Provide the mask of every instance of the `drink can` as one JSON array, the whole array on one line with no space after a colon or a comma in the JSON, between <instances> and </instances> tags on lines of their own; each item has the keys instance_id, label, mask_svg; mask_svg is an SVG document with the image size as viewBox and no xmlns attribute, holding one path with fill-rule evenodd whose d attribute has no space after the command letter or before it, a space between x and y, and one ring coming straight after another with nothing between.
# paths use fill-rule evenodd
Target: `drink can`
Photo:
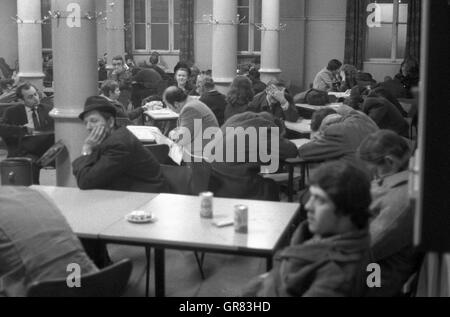
<instances>
[{"instance_id":1,"label":"drink can","mask_svg":"<svg viewBox=\"0 0 450 317\"><path fill-rule=\"evenodd\" d=\"M213 218L213 193L211 192L204 192L199 194L200 198L201 205L200 210L200 215L202 218L206 218L210 219Z\"/></svg>"},{"instance_id":2,"label":"drink can","mask_svg":"<svg viewBox=\"0 0 450 317\"><path fill-rule=\"evenodd\" d=\"M248 233L248 207L245 205L236 205L234 208L234 221L235 231L239 233Z\"/></svg>"}]
</instances>

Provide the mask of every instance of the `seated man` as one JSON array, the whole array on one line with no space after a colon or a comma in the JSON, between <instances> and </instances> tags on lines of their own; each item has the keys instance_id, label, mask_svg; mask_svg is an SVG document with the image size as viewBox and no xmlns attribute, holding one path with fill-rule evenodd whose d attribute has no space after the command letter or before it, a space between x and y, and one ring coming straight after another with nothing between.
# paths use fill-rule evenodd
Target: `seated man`
<instances>
[{"instance_id":1,"label":"seated man","mask_svg":"<svg viewBox=\"0 0 450 317\"><path fill-rule=\"evenodd\" d=\"M186 162L192 162L196 158L201 161L203 158L203 149L210 140L203 137L205 132L208 128L219 129L217 119L211 109L201 101L191 98L180 88L175 86L171 86L166 89L163 95L164 103L175 112L179 114L178 123L178 127L169 133L170 138L183 148L183 160Z\"/></svg>"},{"instance_id":2,"label":"seated man","mask_svg":"<svg viewBox=\"0 0 450 317\"><path fill-rule=\"evenodd\" d=\"M68 264L75 263L80 266L82 275L97 271L96 267L85 253L80 242L74 234L59 210L41 194L29 188L11 187L0 187L0 296L26 296L28 287L34 282L55 279L68 278Z\"/></svg>"},{"instance_id":3,"label":"seated man","mask_svg":"<svg viewBox=\"0 0 450 317\"><path fill-rule=\"evenodd\" d=\"M39 95L36 87L26 82L18 87L16 93L18 98L22 100L24 104L10 107L5 112L3 120L4 125L1 132L8 149L8 157L28 157L32 159L33 163L33 183L39 184L39 175L40 167L35 163L54 143L54 120L50 117L49 113L51 109L49 106L41 104ZM49 132L38 135L33 135L34 131L39 132Z\"/></svg>"},{"instance_id":4,"label":"seated man","mask_svg":"<svg viewBox=\"0 0 450 317\"><path fill-rule=\"evenodd\" d=\"M212 189L216 196L247 199L271 200L275 201L279 200L278 190L272 180L267 180L260 176L261 167L265 166L272 173L277 172L280 160L297 157L297 147L291 142L283 137L282 125L279 119L275 119L272 115L266 112L259 113L245 112L233 116L225 122L221 129L221 133L215 136L210 156L207 160L212 163L212 171L213 179L211 183ZM223 155L214 155L218 153L223 153Z\"/></svg>"},{"instance_id":5,"label":"seated man","mask_svg":"<svg viewBox=\"0 0 450 317\"><path fill-rule=\"evenodd\" d=\"M331 92L339 91L339 81L338 77L342 63L334 58L328 63L327 67L321 70L316 76L314 80L312 88L324 91Z\"/></svg>"},{"instance_id":6,"label":"seated man","mask_svg":"<svg viewBox=\"0 0 450 317\"><path fill-rule=\"evenodd\" d=\"M82 146L82 155L73 162L73 173L80 189L103 189L129 191L158 193L165 190L165 182L161 173L158 161L126 127L115 129L115 123L116 109L105 98L98 96L93 96L86 99L84 111L78 117L84 121L89 135Z\"/></svg>"},{"instance_id":7,"label":"seated man","mask_svg":"<svg viewBox=\"0 0 450 317\"><path fill-rule=\"evenodd\" d=\"M367 296L394 296L399 294L403 286L420 265L422 257L413 245L414 212L408 196L408 182L409 178L408 165L411 154L411 150L405 139L389 130L380 130L366 138L361 144L358 151L359 157L365 162L375 175L375 179L372 184L372 195L373 201L370 208L373 217L370 222L371 246L373 261L381 266L381 287L368 290Z\"/></svg>"},{"instance_id":8,"label":"seated man","mask_svg":"<svg viewBox=\"0 0 450 317\"><path fill-rule=\"evenodd\" d=\"M131 93L132 73L126 67L122 56L115 56L112 60L113 69L108 75L108 79L113 80L119 83L119 86L121 93L119 98L119 102L127 108L130 101Z\"/></svg>"},{"instance_id":9,"label":"seated man","mask_svg":"<svg viewBox=\"0 0 450 317\"><path fill-rule=\"evenodd\" d=\"M368 96L363 103L362 107L362 111L366 114L377 124L380 129L387 129L395 132L403 137L408 138L409 134L409 127L408 123L404 118L401 113L390 101L383 97L379 96L373 96L375 97Z\"/></svg>"},{"instance_id":10,"label":"seated man","mask_svg":"<svg viewBox=\"0 0 450 317\"><path fill-rule=\"evenodd\" d=\"M254 96L253 100L248 105L248 111L259 112L265 111L271 113L274 117L291 122L296 122L299 118L293 98L286 89L285 84L282 82L277 80L273 80L268 83L266 90Z\"/></svg>"},{"instance_id":11,"label":"seated man","mask_svg":"<svg viewBox=\"0 0 450 317\"><path fill-rule=\"evenodd\" d=\"M111 80L107 80L102 83L101 89L101 96L105 98L116 108L117 112L117 118L126 118L132 120L142 117L143 113L146 109L146 107L139 107L135 109L128 111L127 110L124 105L119 102L119 98L121 93L118 82Z\"/></svg>"},{"instance_id":12,"label":"seated man","mask_svg":"<svg viewBox=\"0 0 450 317\"><path fill-rule=\"evenodd\" d=\"M204 74L199 74L197 80L197 89L200 96L201 96L199 100L204 103L212 110L216 117L218 121L219 126L223 125L224 121L224 113L227 103L225 95L222 94L216 90L215 84L213 79L211 76Z\"/></svg>"},{"instance_id":13,"label":"seated man","mask_svg":"<svg viewBox=\"0 0 450 317\"><path fill-rule=\"evenodd\" d=\"M360 144L366 136L378 130L377 125L366 115L347 106L340 106L335 109L338 115L332 115L325 118L322 122L316 124L320 127L320 133L316 135L312 141L304 145L299 148L299 156L305 160L316 161L342 160L347 162L359 164L355 154Z\"/></svg>"},{"instance_id":14,"label":"seated man","mask_svg":"<svg viewBox=\"0 0 450 317\"><path fill-rule=\"evenodd\" d=\"M370 239L368 231L369 206L371 201L370 192L370 182L364 173L352 165L341 162L335 162L323 165L313 174L310 180L310 198L306 206L308 213L308 220L301 223L292 238L290 245L276 254L274 267L266 276L261 276L250 282L244 291L243 296L280 297L294 296L305 297L348 296L361 296L365 280L363 273L368 262L368 255Z\"/></svg>"}]
</instances>

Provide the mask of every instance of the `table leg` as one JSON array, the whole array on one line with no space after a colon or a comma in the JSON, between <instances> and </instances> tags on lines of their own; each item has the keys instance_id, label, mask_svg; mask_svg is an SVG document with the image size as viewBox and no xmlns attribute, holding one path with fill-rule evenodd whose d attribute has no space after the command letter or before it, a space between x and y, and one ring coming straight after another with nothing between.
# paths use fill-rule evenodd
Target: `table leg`
<instances>
[{"instance_id":1,"label":"table leg","mask_svg":"<svg viewBox=\"0 0 450 317\"><path fill-rule=\"evenodd\" d=\"M151 247L147 246L145 247L146 257L146 290L145 292L147 298L149 295L149 287L150 271L150 267Z\"/></svg>"},{"instance_id":2,"label":"table leg","mask_svg":"<svg viewBox=\"0 0 450 317\"><path fill-rule=\"evenodd\" d=\"M294 187L293 180L294 167L292 164L288 164L288 201L291 202L293 201L293 185Z\"/></svg>"},{"instance_id":3,"label":"table leg","mask_svg":"<svg viewBox=\"0 0 450 317\"><path fill-rule=\"evenodd\" d=\"M304 164L301 164L301 171L300 186L300 190L303 190L305 188L306 184L306 163L302 163Z\"/></svg>"},{"instance_id":4,"label":"table leg","mask_svg":"<svg viewBox=\"0 0 450 317\"><path fill-rule=\"evenodd\" d=\"M165 295L165 258L164 249L162 248L155 248L155 260L154 258L155 264L155 296L158 297L164 297Z\"/></svg>"},{"instance_id":5,"label":"table leg","mask_svg":"<svg viewBox=\"0 0 450 317\"><path fill-rule=\"evenodd\" d=\"M266 270L269 271L272 269L273 265L272 256L268 256L267 258L266 256Z\"/></svg>"}]
</instances>

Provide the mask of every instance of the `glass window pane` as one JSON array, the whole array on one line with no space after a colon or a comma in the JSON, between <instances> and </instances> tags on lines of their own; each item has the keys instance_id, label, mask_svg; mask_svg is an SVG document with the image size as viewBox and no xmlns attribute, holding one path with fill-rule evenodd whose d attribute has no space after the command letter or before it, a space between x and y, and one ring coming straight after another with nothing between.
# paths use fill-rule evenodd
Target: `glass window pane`
<instances>
[{"instance_id":1,"label":"glass window pane","mask_svg":"<svg viewBox=\"0 0 450 317\"><path fill-rule=\"evenodd\" d=\"M141 50L146 49L146 25L144 24L136 24L135 27L135 49L137 50Z\"/></svg>"},{"instance_id":2,"label":"glass window pane","mask_svg":"<svg viewBox=\"0 0 450 317\"><path fill-rule=\"evenodd\" d=\"M255 0L254 3L255 3L254 10L254 22L257 23L261 23L262 7L262 0Z\"/></svg>"},{"instance_id":3,"label":"glass window pane","mask_svg":"<svg viewBox=\"0 0 450 317\"><path fill-rule=\"evenodd\" d=\"M176 23L180 22L180 1L182 0L174 0L174 22Z\"/></svg>"},{"instance_id":4,"label":"glass window pane","mask_svg":"<svg viewBox=\"0 0 450 317\"><path fill-rule=\"evenodd\" d=\"M399 25L398 28L398 41L397 54L397 58L401 59L404 58L405 54L406 41L407 33L407 25Z\"/></svg>"},{"instance_id":5,"label":"glass window pane","mask_svg":"<svg viewBox=\"0 0 450 317\"><path fill-rule=\"evenodd\" d=\"M407 23L408 15L408 4L399 4L399 23Z\"/></svg>"},{"instance_id":6,"label":"glass window pane","mask_svg":"<svg viewBox=\"0 0 450 317\"><path fill-rule=\"evenodd\" d=\"M249 0L238 0L238 6L247 6L248 8L249 4Z\"/></svg>"},{"instance_id":7,"label":"glass window pane","mask_svg":"<svg viewBox=\"0 0 450 317\"><path fill-rule=\"evenodd\" d=\"M146 12L146 7L145 0L135 0L134 3L135 19L135 23L145 23L146 21L146 16L145 18Z\"/></svg>"},{"instance_id":8,"label":"glass window pane","mask_svg":"<svg viewBox=\"0 0 450 317\"><path fill-rule=\"evenodd\" d=\"M180 48L180 24L176 23L178 24L174 24L174 50L179 50Z\"/></svg>"},{"instance_id":9,"label":"glass window pane","mask_svg":"<svg viewBox=\"0 0 450 317\"><path fill-rule=\"evenodd\" d=\"M392 23L393 21L393 4L379 4L381 8L381 22L384 23Z\"/></svg>"},{"instance_id":10,"label":"glass window pane","mask_svg":"<svg viewBox=\"0 0 450 317\"><path fill-rule=\"evenodd\" d=\"M169 35L169 29L168 24L152 24L151 29L151 49L154 50L168 50L169 48L169 43L168 39Z\"/></svg>"},{"instance_id":11,"label":"glass window pane","mask_svg":"<svg viewBox=\"0 0 450 317\"><path fill-rule=\"evenodd\" d=\"M249 23L249 9L247 8L238 8L239 19L243 22L241 23ZM243 19L245 20L242 20Z\"/></svg>"},{"instance_id":12,"label":"glass window pane","mask_svg":"<svg viewBox=\"0 0 450 317\"><path fill-rule=\"evenodd\" d=\"M248 25L238 25L238 51L248 51L249 34L247 33L249 32Z\"/></svg>"},{"instance_id":13,"label":"glass window pane","mask_svg":"<svg viewBox=\"0 0 450 317\"><path fill-rule=\"evenodd\" d=\"M391 58L392 38L392 24L387 24L380 27L368 28L367 35L367 47L366 54L367 58Z\"/></svg>"},{"instance_id":14,"label":"glass window pane","mask_svg":"<svg viewBox=\"0 0 450 317\"><path fill-rule=\"evenodd\" d=\"M168 23L168 17L169 13L168 0L152 0L151 3L151 22L154 23Z\"/></svg>"},{"instance_id":15,"label":"glass window pane","mask_svg":"<svg viewBox=\"0 0 450 317\"><path fill-rule=\"evenodd\" d=\"M255 27L254 36L254 51L261 51L261 31L259 30Z\"/></svg>"}]
</instances>

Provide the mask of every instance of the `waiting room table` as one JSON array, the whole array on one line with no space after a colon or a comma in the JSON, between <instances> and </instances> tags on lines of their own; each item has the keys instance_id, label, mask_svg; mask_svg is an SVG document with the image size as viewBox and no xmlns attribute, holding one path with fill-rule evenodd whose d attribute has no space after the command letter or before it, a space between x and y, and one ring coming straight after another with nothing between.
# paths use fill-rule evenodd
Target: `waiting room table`
<instances>
[{"instance_id":1,"label":"waiting room table","mask_svg":"<svg viewBox=\"0 0 450 317\"><path fill-rule=\"evenodd\" d=\"M179 115L173 111L169 109L165 108L158 110L149 110L144 112L144 114L150 118L155 121L164 121L177 120L179 117Z\"/></svg>"},{"instance_id":2,"label":"waiting room table","mask_svg":"<svg viewBox=\"0 0 450 317\"><path fill-rule=\"evenodd\" d=\"M285 125L287 129L301 134L310 134L311 132L311 120L305 119L300 119L300 120L294 123L295 122L291 122L285 121Z\"/></svg>"},{"instance_id":3,"label":"waiting room table","mask_svg":"<svg viewBox=\"0 0 450 317\"><path fill-rule=\"evenodd\" d=\"M106 228L120 219L125 215L153 199L158 194L141 193L118 191L96 190L81 190L77 188L34 185L30 187L42 193L50 199L62 212L74 232L81 238L98 238L99 234Z\"/></svg>"},{"instance_id":4,"label":"waiting room table","mask_svg":"<svg viewBox=\"0 0 450 317\"><path fill-rule=\"evenodd\" d=\"M200 200L198 196L191 196L167 194L161 194L139 209L151 211L156 218L155 222L147 224L131 224L122 217L113 224L101 231L100 238L111 243L151 246L155 247L155 296L165 296L165 249L192 250L202 252L211 252L249 256L266 257L269 270L271 268L272 256L281 245L289 232L290 227L294 222L299 207L299 203L287 203L218 198L214 198L213 206L214 220L233 219L235 205L243 204L248 206L248 234L236 233L233 226L219 228L213 225L211 219L204 219L200 217Z\"/></svg>"}]
</instances>

